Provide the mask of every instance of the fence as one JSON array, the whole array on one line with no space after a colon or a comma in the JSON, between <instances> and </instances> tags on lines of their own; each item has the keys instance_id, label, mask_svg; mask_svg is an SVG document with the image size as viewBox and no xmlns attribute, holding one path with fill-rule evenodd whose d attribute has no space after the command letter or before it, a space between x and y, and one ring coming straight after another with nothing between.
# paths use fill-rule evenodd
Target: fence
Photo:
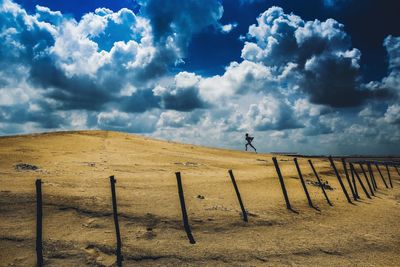
<instances>
[{"instance_id":1,"label":"fence","mask_svg":"<svg viewBox=\"0 0 400 267\"><path fill-rule=\"evenodd\" d=\"M386 189L394 188L389 167L394 168L400 177L399 163L391 161L366 161L348 160L341 158L342 165L349 189L354 201L359 201L361 198L359 193L361 188L367 198L371 199L378 190L378 185L374 176L372 166L376 168ZM43 204L42 197L42 183L41 179L37 179L35 183L36 187L36 246L37 266L43 266L44 262L43 258L42 227L43 214L42 209ZM117 260L117 266L122 266L123 261L122 246L118 217L116 186L117 181L114 176L110 176L111 196L116 239L116 247L115 252ZM187 235L190 244L196 244L191 230L185 202L181 173L176 171L177 187L182 215L183 227ZM292 207L281 170L277 158L273 157L272 159L279 181L286 206L287 209L297 213ZM247 212L235 178L232 170L228 170L240 207L243 221L247 223L249 221ZM304 191L309 207L315 209L320 210L313 203L296 157L293 161L300 179L301 185ZM345 197L348 203L353 204L349 194L340 174L332 157L328 157L328 159ZM322 181L312 161L309 158L308 162L316 179L316 183L321 189L323 195L329 206L334 206L330 200L324 187L325 185ZM354 166L355 164L359 165L366 183L366 187L359 174ZM384 166L386 171L386 179L379 166ZM368 173L367 172L364 167L367 167Z\"/></svg>"}]
</instances>

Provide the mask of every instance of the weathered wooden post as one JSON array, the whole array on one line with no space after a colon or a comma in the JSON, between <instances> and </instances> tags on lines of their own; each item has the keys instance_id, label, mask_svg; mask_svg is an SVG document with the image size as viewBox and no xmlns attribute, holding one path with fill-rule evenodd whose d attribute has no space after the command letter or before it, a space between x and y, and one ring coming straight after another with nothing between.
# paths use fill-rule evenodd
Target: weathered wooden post
<instances>
[{"instance_id":1,"label":"weathered wooden post","mask_svg":"<svg viewBox=\"0 0 400 267\"><path fill-rule=\"evenodd\" d=\"M371 165L371 163L369 162L367 162L367 166L370 177L372 184L374 190L376 191L378 188L373 172Z\"/></svg>"},{"instance_id":2,"label":"weathered wooden post","mask_svg":"<svg viewBox=\"0 0 400 267\"><path fill-rule=\"evenodd\" d=\"M43 215L42 210L42 193L41 186L42 184L41 179L37 179L35 184L36 186L36 249L37 265L38 267L42 267L43 265L43 256L42 237L42 219Z\"/></svg>"},{"instance_id":3,"label":"weathered wooden post","mask_svg":"<svg viewBox=\"0 0 400 267\"><path fill-rule=\"evenodd\" d=\"M382 180L386 188L389 188L383 176L378 164L376 162L375 165Z\"/></svg>"},{"instance_id":4,"label":"weathered wooden post","mask_svg":"<svg viewBox=\"0 0 400 267\"><path fill-rule=\"evenodd\" d=\"M341 158L342 163L343 167L347 182L348 182L352 195L354 200L357 200L357 198L351 182L349 176L347 168L347 166L346 162L344 158Z\"/></svg>"},{"instance_id":5,"label":"weathered wooden post","mask_svg":"<svg viewBox=\"0 0 400 267\"><path fill-rule=\"evenodd\" d=\"M180 201L182 216L184 227L186 233L190 243L193 244L195 244L196 243L192 234L188 219L188 217L185 202L184 195L181 178L181 173L179 172L175 172L177 181L178 191Z\"/></svg>"},{"instance_id":6,"label":"weathered wooden post","mask_svg":"<svg viewBox=\"0 0 400 267\"><path fill-rule=\"evenodd\" d=\"M368 194L367 190L364 185L362 181L354 167L352 163L350 163L350 166L352 173L356 175L357 179L359 182L364 192L367 197L367 198L371 198L372 197Z\"/></svg>"},{"instance_id":7,"label":"weathered wooden post","mask_svg":"<svg viewBox=\"0 0 400 267\"><path fill-rule=\"evenodd\" d=\"M276 157L273 157L272 159L278 176L282 190L284 197L287 209L292 210L291 206L286 189L284 181L280 170L279 165L277 161Z\"/></svg>"},{"instance_id":8,"label":"weathered wooden post","mask_svg":"<svg viewBox=\"0 0 400 267\"><path fill-rule=\"evenodd\" d=\"M121 251L122 245L122 241L121 241L119 224L118 217L117 205L116 194L115 186L116 182L114 176L110 176L111 191L112 195L112 200L113 214L115 227L116 233L116 239L117 245L116 250L117 262L117 266L120 267L122 266L123 257Z\"/></svg>"},{"instance_id":9,"label":"weathered wooden post","mask_svg":"<svg viewBox=\"0 0 400 267\"><path fill-rule=\"evenodd\" d=\"M393 186L392 182L389 168L387 162L385 165L387 172L390 184L391 188L393 188Z\"/></svg>"},{"instance_id":10,"label":"weathered wooden post","mask_svg":"<svg viewBox=\"0 0 400 267\"><path fill-rule=\"evenodd\" d=\"M320 179L319 175L318 174L315 169L311 160L308 160L309 164L311 167L315 176L316 176L318 182L322 190L323 194L324 195L327 202L330 206L333 206L328 197L325 190L321 180Z\"/></svg>"},{"instance_id":11,"label":"weathered wooden post","mask_svg":"<svg viewBox=\"0 0 400 267\"><path fill-rule=\"evenodd\" d=\"M349 203L353 203L352 202L343 183L341 178L338 172L333 160L331 156L328 157L330 158L328 158L334 171L339 182L344 194L346 198Z\"/></svg>"},{"instance_id":12,"label":"weathered wooden post","mask_svg":"<svg viewBox=\"0 0 400 267\"><path fill-rule=\"evenodd\" d=\"M370 182L368 178L367 174L364 168L362 163L359 163L359 165L362 171L366 181L369 189L371 193L372 196L375 196L374 191L371 185L372 184L372 180L370 184Z\"/></svg>"},{"instance_id":13,"label":"weathered wooden post","mask_svg":"<svg viewBox=\"0 0 400 267\"><path fill-rule=\"evenodd\" d=\"M360 199L360 197L358 193L356 182L354 172L351 168L350 166L351 176L351 180L353 185L354 191L355 194L357 199L355 200ZM349 163L349 167L350 165L352 163Z\"/></svg>"},{"instance_id":14,"label":"weathered wooden post","mask_svg":"<svg viewBox=\"0 0 400 267\"><path fill-rule=\"evenodd\" d=\"M309 193L307 189L306 184L302 175L300 168L298 164L297 158L294 158L294 162L298 173L300 178L301 183L307 199L308 203L309 206L313 208L314 208L314 206L310 197Z\"/></svg>"},{"instance_id":15,"label":"weathered wooden post","mask_svg":"<svg viewBox=\"0 0 400 267\"><path fill-rule=\"evenodd\" d=\"M243 220L246 222L248 222L248 218L247 213L245 209L244 205L242 201L240 193L235 180L232 170L228 170L228 172L230 176L232 182L238 199L240 205L241 211L242 209Z\"/></svg>"}]
</instances>

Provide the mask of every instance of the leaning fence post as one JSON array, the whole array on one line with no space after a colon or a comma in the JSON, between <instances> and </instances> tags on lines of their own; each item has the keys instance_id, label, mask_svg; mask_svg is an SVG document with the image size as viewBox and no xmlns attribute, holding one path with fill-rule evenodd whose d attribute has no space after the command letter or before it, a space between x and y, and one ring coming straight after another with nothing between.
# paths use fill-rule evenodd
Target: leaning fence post
<instances>
[{"instance_id":1,"label":"leaning fence post","mask_svg":"<svg viewBox=\"0 0 400 267\"><path fill-rule=\"evenodd\" d=\"M352 193L354 201L355 200L357 200L357 198L354 190L350 180L348 172L346 163L344 158L341 159L345 174L346 178L346 179L348 182L350 189L351 193Z\"/></svg>"},{"instance_id":2,"label":"leaning fence post","mask_svg":"<svg viewBox=\"0 0 400 267\"><path fill-rule=\"evenodd\" d=\"M311 167L314 173L321 188L327 202L330 206L333 206L328 197L325 190L323 185L318 174L315 169L311 160L308 160L309 164Z\"/></svg>"},{"instance_id":3,"label":"leaning fence post","mask_svg":"<svg viewBox=\"0 0 400 267\"><path fill-rule=\"evenodd\" d=\"M195 244L196 243L192 234L188 219L184 197L184 194L181 180L181 176L180 172L175 172L177 181L178 191L180 202L182 214L183 224L184 222L184 228L186 232L188 238L191 244Z\"/></svg>"},{"instance_id":4,"label":"leaning fence post","mask_svg":"<svg viewBox=\"0 0 400 267\"><path fill-rule=\"evenodd\" d=\"M294 158L294 162L298 173L300 178L301 182L303 188L308 201L309 206L313 208L314 208L314 206L311 199L308 191L303 177L299 166L298 163L297 158Z\"/></svg>"},{"instance_id":5,"label":"leaning fence post","mask_svg":"<svg viewBox=\"0 0 400 267\"><path fill-rule=\"evenodd\" d=\"M120 267L122 266L123 257L121 251L122 244L120 235L120 231L118 217L117 205L116 194L115 185L116 181L114 177L115 176L110 176L110 180L112 197L113 214L116 233L116 238L117 246L116 250L117 262L117 266Z\"/></svg>"},{"instance_id":6,"label":"leaning fence post","mask_svg":"<svg viewBox=\"0 0 400 267\"><path fill-rule=\"evenodd\" d=\"M382 180L386 188L389 188L383 176L378 164L376 162L375 165Z\"/></svg>"},{"instance_id":7,"label":"leaning fence post","mask_svg":"<svg viewBox=\"0 0 400 267\"><path fill-rule=\"evenodd\" d=\"M393 186L392 182L389 168L387 162L385 165L387 172L390 184L391 188L393 188Z\"/></svg>"},{"instance_id":8,"label":"leaning fence post","mask_svg":"<svg viewBox=\"0 0 400 267\"><path fill-rule=\"evenodd\" d=\"M376 191L378 188L373 172L371 165L370 161L369 163L368 161L367 164L368 172L369 172L372 183L373 189Z\"/></svg>"},{"instance_id":9,"label":"leaning fence post","mask_svg":"<svg viewBox=\"0 0 400 267\"><path fill-rule=\"evenodd\" d=\"M280 170L279 165L277 161L276 157L273 157L272 159L278 176L282 190L284 197L287 209L292 210L291 206L286 189L284 181Z\"/></svg>"},{"instance_id":10,"label":"leaning fence post","mask_svg":"<svg viewBox=\"0 0 400 267\"><path fill-rule=\"evenodd\" d=\"M36 247L37 265L38 267L42 267L43 265L43 256L42 237L42 219L43 215L42 210L42 193L41 186L42 184L41 179L37 179L35 184L36 186Z\"/></svg>"},{"instance_id":11,"label":"leaning fence post","mask_svg":"<svg viewBox=\"0 0 400 267\"><path fill-rule=\"evenodd\" d=\"M371 198L372 197L368 194L367 190L362 182L362 181L354 167L352 163L350 163L350 166L352 173L353 176L355 174L360 184L362 189L363 189L364 192L367 197L367 198Z\"/></svg>"},{"instance_id":12,"label":"leaning fence post","mask_svg":"<svg viewBox=\"0 0 400 267\"><path fill-rule=\"evenodd\" d=\"M243 220L246 222L248 222L247 212L246 211L243 203L241 197L240 193L235 180L232 170L228 170L228 172L230 176L232 182L238 199L243 216Z\"/></svg>"},{"instance_id":13,"label":"leaning fence post","mask_svg":"<svg viewBox=\"0 0 400 267\"><path fill-rule=\"evenodd\" d=\"M338 180L343 191L346 198L349 203L353 203L352 202L343 183L341 178L338 172L333 160L331 156L329 156L329 160Z\"/></svg>"},{"instance_id":14,"label":"leaning fence post","mask_svg":"<svg viewBox=\"0 0 400 267\"><path fill-rule=\"evenodd\" d=\"M356 196L356 200L360 198L358 192L356 183L355 176L353 170L352 171L350 164L352 163L349 163L351 174L351 180L354 188L354 192Z\"/></svg>"},{"instance_id":15,"label":"leaning fence post","mask_svg":"<svg viewBox=\"0 0 400 267\"><path fill-rule=\"evenodd\" d=\"M367 174L364 168L362 163L359 163L359 165L362 171L366 181L369 189L371 193L372 196L375 196L373 188L373 187L371 186L372 182L371 180L371 184L368 178Z\"/></svg>"}]
</instances>

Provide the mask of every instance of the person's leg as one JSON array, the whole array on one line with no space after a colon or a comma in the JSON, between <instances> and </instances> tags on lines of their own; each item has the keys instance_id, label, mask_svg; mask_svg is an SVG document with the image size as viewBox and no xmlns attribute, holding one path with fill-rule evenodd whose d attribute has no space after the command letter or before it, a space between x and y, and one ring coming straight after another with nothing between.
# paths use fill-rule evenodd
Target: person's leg
<instances>
[{"instance_id":1,"label":"person's leg","mask_svg":"<svg viewBox=\"0 0 400 267\"><path fill-rule=\"evenodd\" d=\"M248 142L245 146L245 151L247 151L249 143Z\"/></svg>"},{"instance_id":2,"label":"person's leg","mask_svg":"<svg viewBox=\"0 0 400 267\"><path fill-rule=\"evenodd\" d=\"M256 148L251 144L250 145L256 152Z\"/></svg>"}]
</instances>

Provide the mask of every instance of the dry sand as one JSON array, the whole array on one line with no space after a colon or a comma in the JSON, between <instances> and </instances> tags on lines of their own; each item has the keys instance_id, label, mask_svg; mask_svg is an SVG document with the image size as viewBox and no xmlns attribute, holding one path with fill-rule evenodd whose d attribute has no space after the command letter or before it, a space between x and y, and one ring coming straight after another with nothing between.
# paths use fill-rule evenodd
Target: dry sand
<instances>
[{"instance_id":1,"label":"dry sand","mask_svg":"<svg viewBox=\"0 0 400 267\"><path fill-rule=\"evenodd\" d=\"M288 157L278 157L293 207L298 214L285 209L282 193L270 155L249 153L173 143L120 133L99 131L81 131L7 137L0 138L0 266L35 266L35 178L43 179L44 225L44 252L46 266L112 266L115 262L115 232L113 224L109 176L116 175L117 195L125 266L198 266L393 266L400 266L400 177L392 170L394 189L385 189L376 171L379 193L371 200L364 198L353 205L347 203L328 162L321 159L313 159L318 172L335 189L327 193L335 206L327 206L319 187L308 185L312 199L321 211L309 208L292 159ZM190 245L183 230L175 174L176 170L181 172L189 218L197 244ZM248 223L241 221L240 210L232 184L227 173L227 169L233 169L244 203L250 214ZM315 180L305 159L298 159L306 180ZM14 166L19 163L26 163L40 166L37 171L17 171Z\"/></svg>"}]
</instances>

